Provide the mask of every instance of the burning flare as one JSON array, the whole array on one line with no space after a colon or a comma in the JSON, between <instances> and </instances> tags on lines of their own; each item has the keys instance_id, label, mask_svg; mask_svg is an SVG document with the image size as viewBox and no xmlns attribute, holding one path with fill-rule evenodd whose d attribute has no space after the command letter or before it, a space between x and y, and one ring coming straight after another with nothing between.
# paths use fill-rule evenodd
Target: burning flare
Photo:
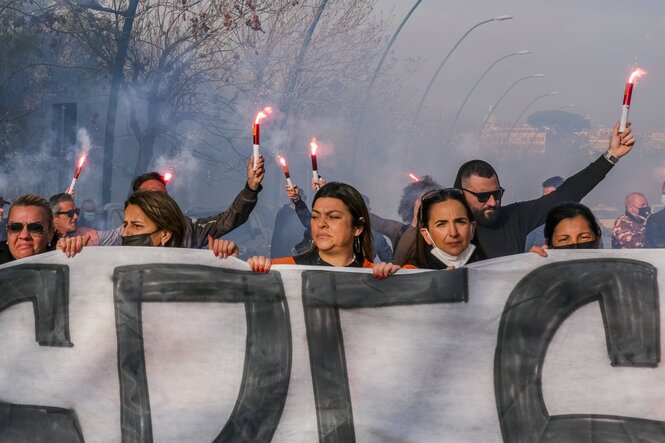
<instances>
[{"instance_id":1,"label":"burning flare","mask_svg":"<svg viewBox=\"0 0 665 443\"><path fill-rule=\"evenodd\" d=\"M166 183L170 182L170 181L173 177L172 173L170 172L166 172L163 176Z\"/></svg>"},{"instance_id":2,"label":"burning flare","mask_svg":"<svg viewBox=\"0 0 665 443\"><path fill-rule=\"evenodd\" d=\"M82 168L86 161L87 157L87 155L83 153L79 161L78 166L79 169Z\"/></svg>"},{"instance_id":3,"label":"burning flare","mask_svg":"<svg viewBox=\"0 0 665 443\"><path fill-rule=\"evenodd\" d=\"M279 155L277 157L278 162L281 164L285 177L286 178L288 187L293 188L293 184L290 175L286 160L285 158Z\"/></svg>"},{"instance_id":4,"label":"burning flare","mask_svg":"<svg viewBox=\"0 0 665 443\"><path fill-rule=\"evenodd\" d=\"M414 183L420 182L420 178L415 175L416 174L410 173L408 175Z\"/></svg>"},{"instance_id":5,"label":"burning flare","mask_svg":"<svg viewBox=\"0 0 665 443\"><path fill-rule=\"evenodd\" d=\"M311 142L310 143L311 156L316 156L318 146L316 138L313 138Z\"/></svg>"},{"instance_id":6,"label":"burning flare","mask_svg":"<svg viewBox=\"0 0 665 443\"><path fill-rule=\"evenodd\" d=\"M271 115L273 111L272 107L265 107L263 110L259 111L255 119L255 124L259 125L261 121Z\"/></svg>"},{"instance_id":7,"label":"burning flare","mask_svg":"<svg viewBox=\"0 0 665 443\"><path fill-rule=\"evenodd\" d=\"M635 84L635 81L640 78L646 74L646 71L645 71L640 68L636 68L630 75L629 78L628 83Z\"/></svg>"},{"instance_id":8,"label":"burning flare","mask_svg":"<svg viewBox=\"0 0 665 443\"><path fill-rule=\"evenodd\" d=\"M624 92L622 110L620 119L619 134L625 131L627 125L627 121L631 102L634 85L637 79L641 77L647 72L637 67L630 75L625 87Z\"/></svg>"}]
</instances>

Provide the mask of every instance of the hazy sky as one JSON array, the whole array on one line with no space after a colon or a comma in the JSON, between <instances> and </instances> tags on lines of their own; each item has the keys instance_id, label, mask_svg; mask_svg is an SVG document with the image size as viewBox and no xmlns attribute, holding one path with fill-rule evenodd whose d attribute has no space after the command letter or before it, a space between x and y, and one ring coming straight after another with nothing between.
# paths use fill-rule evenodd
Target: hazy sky
<instances>
[{"instance_id":1,"label":"hazy sky","mask_svg":"<svg viewBox=\"0 0 665 443\"><path fill-rule=\"evenodd\" d=\"M630 117L637 132L665 131L661 116L665 105L665 91L663 79L665 70L665 2L642 0L627 1L581 0L481 0L461 1L423 0L402 31L395 44L392 55L402 63L410 63L409 58L417 58L420 68L408 81L413 83L415 93L414 108L435 70L455 43L471 26L486 19L505 14L514 16L512 20L488 23L477 28L463 41L441 71L426 105L431 112L455 114L471 87L489 65L501 56L525 49L533 51L530 55L511 57L499 63L481 83L465 108L463 117L481 123L489 105L493 104L509 86L519 78L536 73L546 73L546 78L525 80L513 89L496 111L499 121L511 123L530 101L544 93L558 91L562 95L543 98L533 105L529 112L556 108L573 103L578 105L570 111L591 117L592 126L609 126L619 119L624 85L631 68L637 65L649 72L635 89ZM388 35L392 34L416 0L378 0L375 13L392 19L387 28Z\"/></svg>"}]
</instances>

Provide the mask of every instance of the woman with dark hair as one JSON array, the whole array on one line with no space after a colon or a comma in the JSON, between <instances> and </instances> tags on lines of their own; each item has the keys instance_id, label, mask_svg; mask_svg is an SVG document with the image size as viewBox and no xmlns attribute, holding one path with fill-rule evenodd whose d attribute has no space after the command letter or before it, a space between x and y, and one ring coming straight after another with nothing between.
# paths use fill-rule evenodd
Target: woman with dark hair
<instances>
[{"instance_id":1,"label":"woman with dark hair","mask_svg":"<svg viewBox=\"0 0 665 443\"><path fill-rule=\"evenodd\" d=\"M313 199L311 215L312 247L307 251L296 256L271 259L261 256L252 257L247 262L255 272L268 272L272 264L287 264L373 268L375 277L384 278L398 270L399 266L388 263L373 264L370 260L374 257L371 229L368 210L360 193L350 185L338 182L330 182L321 187Z\"/></svg>"},{"instance_id":2,"label":"woman with dark hair","mask_svg":"<svg viewBox=\"0 0 665 443\"><path fill-rule=\"evenodd\" d=\"M432 269L442 269L455 268L486 258L475 240L475 230L476 224L471 209L466 201L463 191L451 188L430 191L422 196L418 214L417 229L420 234L417 238L414 253L408 263L419 268Z\"/></svg>"},{"instance_id":3,"label":"woman with dark hair","mask_svg":"<svg viewBox=\"0 0 665 443\"><path fill-rule=\"evenodd\" d=\"M541 247L535 246L531 248L530 252L534 252L544 257L548 256L547 255L546 249L599 249L601 245L602 233L601 228L591 210L583 204L572 202L568 202L557 206L551 209L547 214L544 233L547 244Z\"/></svg>"},{"instance_id":4,"label":"woman with dark hair","mask_svg":"<svg viewBox=\"0 0 665 443\"><path fill-rule=\"evenodd\" d=\"M186 224L185 217L176 202L167 193L152 191L137 191L130 196L125 203L125 208L122 239L122 246L151 246L182 247L185 234Z\"/></svg>"},{"instance_id":5,"label":"woman with dark hair","mask_svg":"<svg viewBox=\"0 0 665 443\"><path fill-rule=\"evenodd\" d=\"M547 215L544 232L548 247L555 249L599 249L602 235L601 229L591 210L583 204L573 202L569 202L557 206L551 209Z\"/></svg>"},{"instance_id":6,"label":"woman with dark hair","mask_svg":"<svg viewBox=\"0 0 665 443\"><path fill-rule=\"evenodd\" d=\"M186 230L186 222L185 217L176 202L167 193L156 191L137 191L129 196L125 203L124 219L121 239L123 246L149 246L182 247ZM69 257L73 257L83 249L90 242L90 236L86 235L59 239L57 247Z\"/></svg>"}]
</instances>

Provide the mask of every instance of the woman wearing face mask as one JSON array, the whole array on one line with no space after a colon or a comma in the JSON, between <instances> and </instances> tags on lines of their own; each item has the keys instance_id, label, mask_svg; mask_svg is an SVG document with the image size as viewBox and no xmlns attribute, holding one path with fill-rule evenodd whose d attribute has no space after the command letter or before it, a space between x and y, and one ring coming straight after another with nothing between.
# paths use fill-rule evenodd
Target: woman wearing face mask
<instances>
[{"instance_id":1,"label":"woman wearing face mask","mask_svg":"<svg viewBox=\"0 0 665 443\"><path fill-rule=\"evenodd\" d=\"M441 269L456 268L486 258L475 239L475 223L472 212L461 190L449 188L430 191L422 196L418 216L417 229L420 234L417 238L415 252L408 263L419 268L432 269Z\"/></svg>"},{"instance_id":2,"label":"woman wearing face mask","mask_svg":"<svg viewBox=\"0 0 665 443\"><path fill-rule=\"evenodd\" d=\"M545 257L547 256L546 249L599 249L601 245L602 233L601 229L595 217L589 208L584 205L579 203L569 202L557 206L551 209L547 215L544 232L547 243L544 247L533 247L530 252L534 252Z\"/></svg>"},{"instance_id":3,"label":"woman wearing face mask","mask_svg":"<svg viewBox=\"0 0 665 443\"><path fill-rule=\"evenodd\" d=\"M130 196L125 203L125 208L122 239L122 246L151 246L182 247L186 227L184 216L176 202L166 193L151 191L137 191Z\"/></svg>"},{"instance_id":4,"label":"woman wearing face mask","mask_svg":"<svg viewBox=\"0 0 665 443\"><path fill-rule=\"evenodd\" d=\"M312 246L310 250L296 256L271 259L261 256L253 257L246 261L255 272L268 272L272 264L292 264L343 267L372 268L376 278L386 278L401 268L390 263L371 263L374 254L368 210L360 193L350 185L338 182L330 182L321 187L313 199L311 217Z\"/></svg>"},{"instance_id":5,"label":"woman wearing face mask","mask_svg":"<svg viewBox=\"0 0 665 443\"><path fill-rule=\"evenodd\" d=\"M602 231L595 217L589 208L582 204L570 202L552 208L547 215L544 232L548 247L554 249L599 249L602 237Z\"/></svg>"}]
</instances>

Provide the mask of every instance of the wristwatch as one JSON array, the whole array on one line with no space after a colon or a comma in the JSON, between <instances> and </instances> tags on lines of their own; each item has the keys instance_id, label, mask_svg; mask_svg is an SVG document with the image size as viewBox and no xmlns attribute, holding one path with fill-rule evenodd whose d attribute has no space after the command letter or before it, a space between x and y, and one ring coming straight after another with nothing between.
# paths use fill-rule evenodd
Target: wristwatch
<instances>
[{"instance_id":1,"label":"wristwatch","mask_svg":"<svg viewBox=\"0 0 665 443\"><path fill-rule=\"evenodd\" d=\"M619 160L619 158L613 155L608 151L603 155L606 160L613 165L617 165L616 164Z\"/></svg>"}]
</instances>

